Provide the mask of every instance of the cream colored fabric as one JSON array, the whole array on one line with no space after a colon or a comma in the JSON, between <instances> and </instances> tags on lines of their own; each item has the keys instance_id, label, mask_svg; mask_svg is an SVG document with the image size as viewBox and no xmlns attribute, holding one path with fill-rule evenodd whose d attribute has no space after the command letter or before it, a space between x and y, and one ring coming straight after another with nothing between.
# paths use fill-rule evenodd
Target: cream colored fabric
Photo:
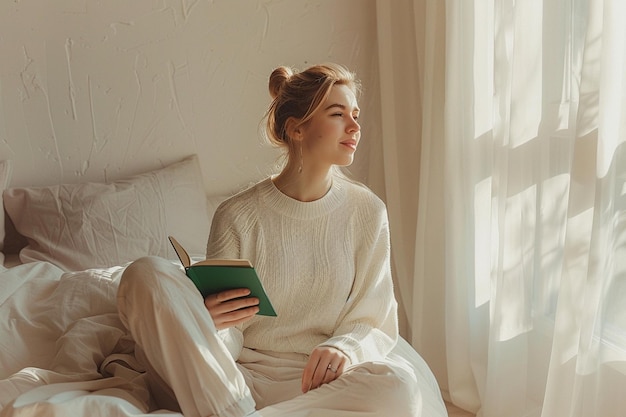
<instances>
[{"instance_id":1,"label":"cream colored fabric","mask_svg":"<svg viewBox=\"0 0 626 417\"><path fill-rule=\"evenodd\" d=\"M469 2L464 0L403 0L391 3L380 0L378 6L386 172L391 172L386 191L393 242L416 243L395 257L400 285L413 290L411 301L404 300L412 343L428 361L453 403L483 417L518 416L567 417L622 416L626 399L611 388L625 386L626 343L622 335L626 324L623 304L625 263L626 119L625 115L626 5L619 0ZM393 178L419 180L419 204L414 201L415 188ZM396 110L418 109L416 117L395 116ZM437 328L432 328L420 313L425 311ZM416 120L421 121L422 130L414 136ZM394 235L396 223L408 227ZM420 152L415 152L413 140L421 142ZM414 167L419 159L419 177Z\"/></svg>"},{"instance_id":2,"label":"cream colored fabric","mask_svg":"<svg viewBox=\"0 0 626 417\"><path fill-rule=\"evenodd\" d=\"M211 321L201 296L193 284L178 267L167 261L159 258L143 258L131 264L124 273L118 293L118 305L120 317L143 352L141 356L146 358L145 365L159 384L162 380L159 392L168 392L168 386L173 391L184 415L190 417L202 417L214 415L240 417L254 411L254 403L244 379Z\"/></svg>"},{"instance_id":3,"label":"cream colored fabric","mask_svg":"<svg viewBox=\"0 0 626 417\"><path fill-rule=\"evenodd\" d=\"M147 367L152 368L163 391L171 387L185 415L234 415L245 412L252 397L264 416L391 414L395 416L420 416L427 410L435 415L445 412L437 389L421 391L415 371L403 360L391 361L388 356L397 340L397 327L389 258L390 250L385 206L373 193L363 186L336 177L325 197L314 202L302 203L283 195L269 178L224 202L216 211L207 248L207 258L247 258L254 264L278 313L277 318L259 316L229 332L216 332L200 298L189 281L177 270L155 258L139 260L128 268L120 288L120 310L128 326L145 354ZM337 381L302 395L300 390L302 373L310 352L318 345L334 346L348 355L353 365ZM195 300L183 308L165 302L177 298ZM231 336L228 344L221 338L225 333ZM199 393L192 387L208 387Z\"/></svg>"},{"instance_id":4,"label":"cream colored fabric","mask_svg":"<svg viewBox=\"0 0 626 417\"><path fill-rule=\"evenodd\" d=\"M92 410L88 415L123 415L112 410L137 409L148 412L150 400L142 369L134 359L134 343L119 319L115 301L119 279L123 271L123 267L67 273L47 262L33 262L0 272L0 316L9 318L0 324L0 416L85 415L83 410ZM98 397L103 400L97 409ZM90 393L92 398L85 398Z\"/></svg>"},{"instance_id":5,"label":"cream colored fabric","mask_svg":"<svg viewBox=\"0 0 626 417\"><path fill-rule=\"evenodd\" d=\"M447 388L447 359L445 347L445 293L443 239L444 222L443 149L444 82L445 72L445 6L440 0L377 0L377 12L382 118L382 154L384 162L384 192L389 213L394 275L400 309L401 333L420 353L431 367L445 395Z\"/></svg>"},{"instance_id":6,"label":"cream colored fabric","mask_svg":"<svg viewBox=\"0 0 626 417\"><path fill-rule=\"evenodd\" d=\"M146 373L145 353L136 344L119 318L116 300L117 289L124 267L66 273L49 263L33 262L0 272L0 316L13 318L0 322L0 416L71 416L134 417L146 415L182 416L177 402L173 401L170 387L154 377L154 372ZM434 378L426 362L401 338L389 357L393 371L392 376L368 375L368 366L354 374L356 378L371 385L358 395L374 399L373 386L378 390L384 382L394 382L396 372L405 377L414 376L405 387L419 404L416 415L428 417L445 415L445 409ZM301 372L302 359L293 360L293 355L273 355L249 356L249 350L243 354L251 370L256 366L250 362L262 357L264 372L279 372L276 360L283 364L286 372ZM199 297L177 263L160 259L157 263L168 272L165 282L171 279L171 272L192 294L179 305L186 307ZM254 386L253 395L260 405L264 405L259 396L268 393L267 377L249 385L245 372L246 385ZM137 293L141 301L135 304L146 310L153 305L144 301L157 286ZM175 298L180 285L169 283L167 292ZM337 402L324 401L310 407L337 407ZM290 383L274 385L274 399L281 399L276 395ZM151 315L137 316L141 325ZM299 383L287 390L292 393L299 390ZM285 407L297 407L302 399ZM181 330L168 328L172 334ZM326 410L318 413L331 416ZM306 409L298 412L306 415Z\"/></svg>"},{"instance_id":7,"label":"cream colored fabric","mask_svg":"<svg viewBox=\"0 0 626 417\"><path fill-rule=\"evenodd\" d=\"M167 239L168 234L176 236L192 255L202 254L210 225L206 197L197 156L193 155L166 167L109 183L89 183L67 184L44 187L27 187L11 188L3 192L3 201L9 216L15 225L16 230L27 239L28 245L20 251L21 262L48 261L67 271L78 271L89 268L101 268L118 265L149 255L175 258Z\"/></svg>"},{"instance_id":8,"label":"cream colored fabric","mask_svg":"<svg viewBox=\"0 0 626 417\"><path fill-rule=\"evenodd\" d=\"M269 178L223 203L214 215L206 258L248 258L255 267L278 314L276 318L259 316L241 326L246 347L263 350L308 354L318 345L334 346L347 354L353 364L382 359L391 351L398 337L396 310L389 259L390 250L386 210L381 200L365 187L340 178L334 178L332 187L324 197L313 202L304 203L290 198L280 192Z\"/></svg>"},{"instance_id":9,"label":"cream colored fabric","mask_svg":"<svg viewBox=\"0 0 626 417\"><path fill-rule=\"evenodd\" d=\"M254 410L255 403L263 417L336 416L355 417L387 414L399 417L427 417L445 416L445 409L436 388L426 388L425 381L408 362L397 357L393 360L383 358L374 362L361 363L351 367L338 380L302 395L300 390L302 372L308 357L304 354L256 351L244 347L236 363L216 331L199 294L191 282L178 267L161 258L143 258L129 266L123 276L118 296L121 317L141 349L140 357L148 371L151 389L161 395L157 400L159 406L172 409L177 400L184 416L194 417L215 415L233 417L242 416Z\"/></svg>"}]
</instances>

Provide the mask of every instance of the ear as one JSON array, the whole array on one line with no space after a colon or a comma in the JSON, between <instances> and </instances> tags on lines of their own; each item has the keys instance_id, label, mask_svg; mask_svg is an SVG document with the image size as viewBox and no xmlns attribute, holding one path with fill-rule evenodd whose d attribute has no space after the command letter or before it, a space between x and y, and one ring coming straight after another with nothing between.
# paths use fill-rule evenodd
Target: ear
<instances>
[{"instance_id":1,"label":"ear","mask_svg":"<svg viewBox=\"0 0 626 417\"><path fill-rule=\"evenodd\" d=\"M298 119L294 118L295 117L291 117L287 119L285 126L287 135L293 140L299 142L303 140L303 126Z\"/></svg>"}]
</instances>

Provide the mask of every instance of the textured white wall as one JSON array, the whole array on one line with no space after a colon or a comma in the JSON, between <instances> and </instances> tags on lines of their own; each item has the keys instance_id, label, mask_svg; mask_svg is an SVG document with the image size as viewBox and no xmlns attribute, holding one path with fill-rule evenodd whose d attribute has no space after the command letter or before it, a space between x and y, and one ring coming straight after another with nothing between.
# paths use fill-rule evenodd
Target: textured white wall
<instances>
[{"instance_id":1,"label":"textured white wall","mask_svg":"<svg viewBox=\"0 0 626 417\"><path fill-rule=\"evenodd\" d=\"M355 69L367 88L362 99L364 140L352 169L356 177L367 182L369 161L380 135L375 15L375 0L209 0L18 0L0 2L0 159L14 159L13 186L109 180L165 165L193 152L200 155L207 188L212 194L228 192L257 180L275 168L278 152L262 143L258 131L268 102L267 79L274 66L284 64L302 68L315 63L335 61Z\"/></svg>"}]
</instances>

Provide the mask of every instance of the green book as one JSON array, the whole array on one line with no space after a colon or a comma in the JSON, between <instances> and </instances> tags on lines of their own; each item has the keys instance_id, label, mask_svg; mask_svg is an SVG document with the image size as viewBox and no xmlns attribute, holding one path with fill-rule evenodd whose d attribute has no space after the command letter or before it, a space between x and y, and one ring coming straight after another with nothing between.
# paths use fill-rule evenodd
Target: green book
<instances>
[{"instance_id":1,"label":"green book","mask_svg":"<svg viewBox=\"0 0 626 417\"><path fill-rule=\"evenodd\" d=\"M170 236L169 239L185 270L186 274L194 283L204 298L210 295L231 289L248 288L251 293L246 297L255 297L259 299L259 308L258 315L273 316L277 315L254 268L248 260L242 259L209 259L192 264L189 255L176 239Z\"/></svg>"}]
</instances>

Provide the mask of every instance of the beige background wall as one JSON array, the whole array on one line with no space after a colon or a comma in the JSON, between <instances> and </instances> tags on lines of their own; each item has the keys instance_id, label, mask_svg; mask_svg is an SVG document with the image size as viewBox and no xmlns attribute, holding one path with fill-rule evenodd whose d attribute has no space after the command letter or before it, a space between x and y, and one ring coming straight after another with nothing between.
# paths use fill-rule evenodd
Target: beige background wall
<instances>
[{"instance_id":1,"label":"beige background wall","mask_svg":"<svg viewBox=\"0 0 626 417\"><path fill-rule=\"evenodd\" d=\"M207 190L211 193L227 193L249 184L275 169L279 153L262 142L258 132L268 102L267 79L274 66L285 64L302 69L311 64L334 60L356 70L366 87L361 103L364 138L352 170L357 178L369 183L370 166L380 157L380 129L375 0L286 0L282 1L260 0L159 0L17 0L0 2L0 159L14 159L13 186L109 180L161 166L192 153L200 154Z\"/></svg>"}]
</instances>

